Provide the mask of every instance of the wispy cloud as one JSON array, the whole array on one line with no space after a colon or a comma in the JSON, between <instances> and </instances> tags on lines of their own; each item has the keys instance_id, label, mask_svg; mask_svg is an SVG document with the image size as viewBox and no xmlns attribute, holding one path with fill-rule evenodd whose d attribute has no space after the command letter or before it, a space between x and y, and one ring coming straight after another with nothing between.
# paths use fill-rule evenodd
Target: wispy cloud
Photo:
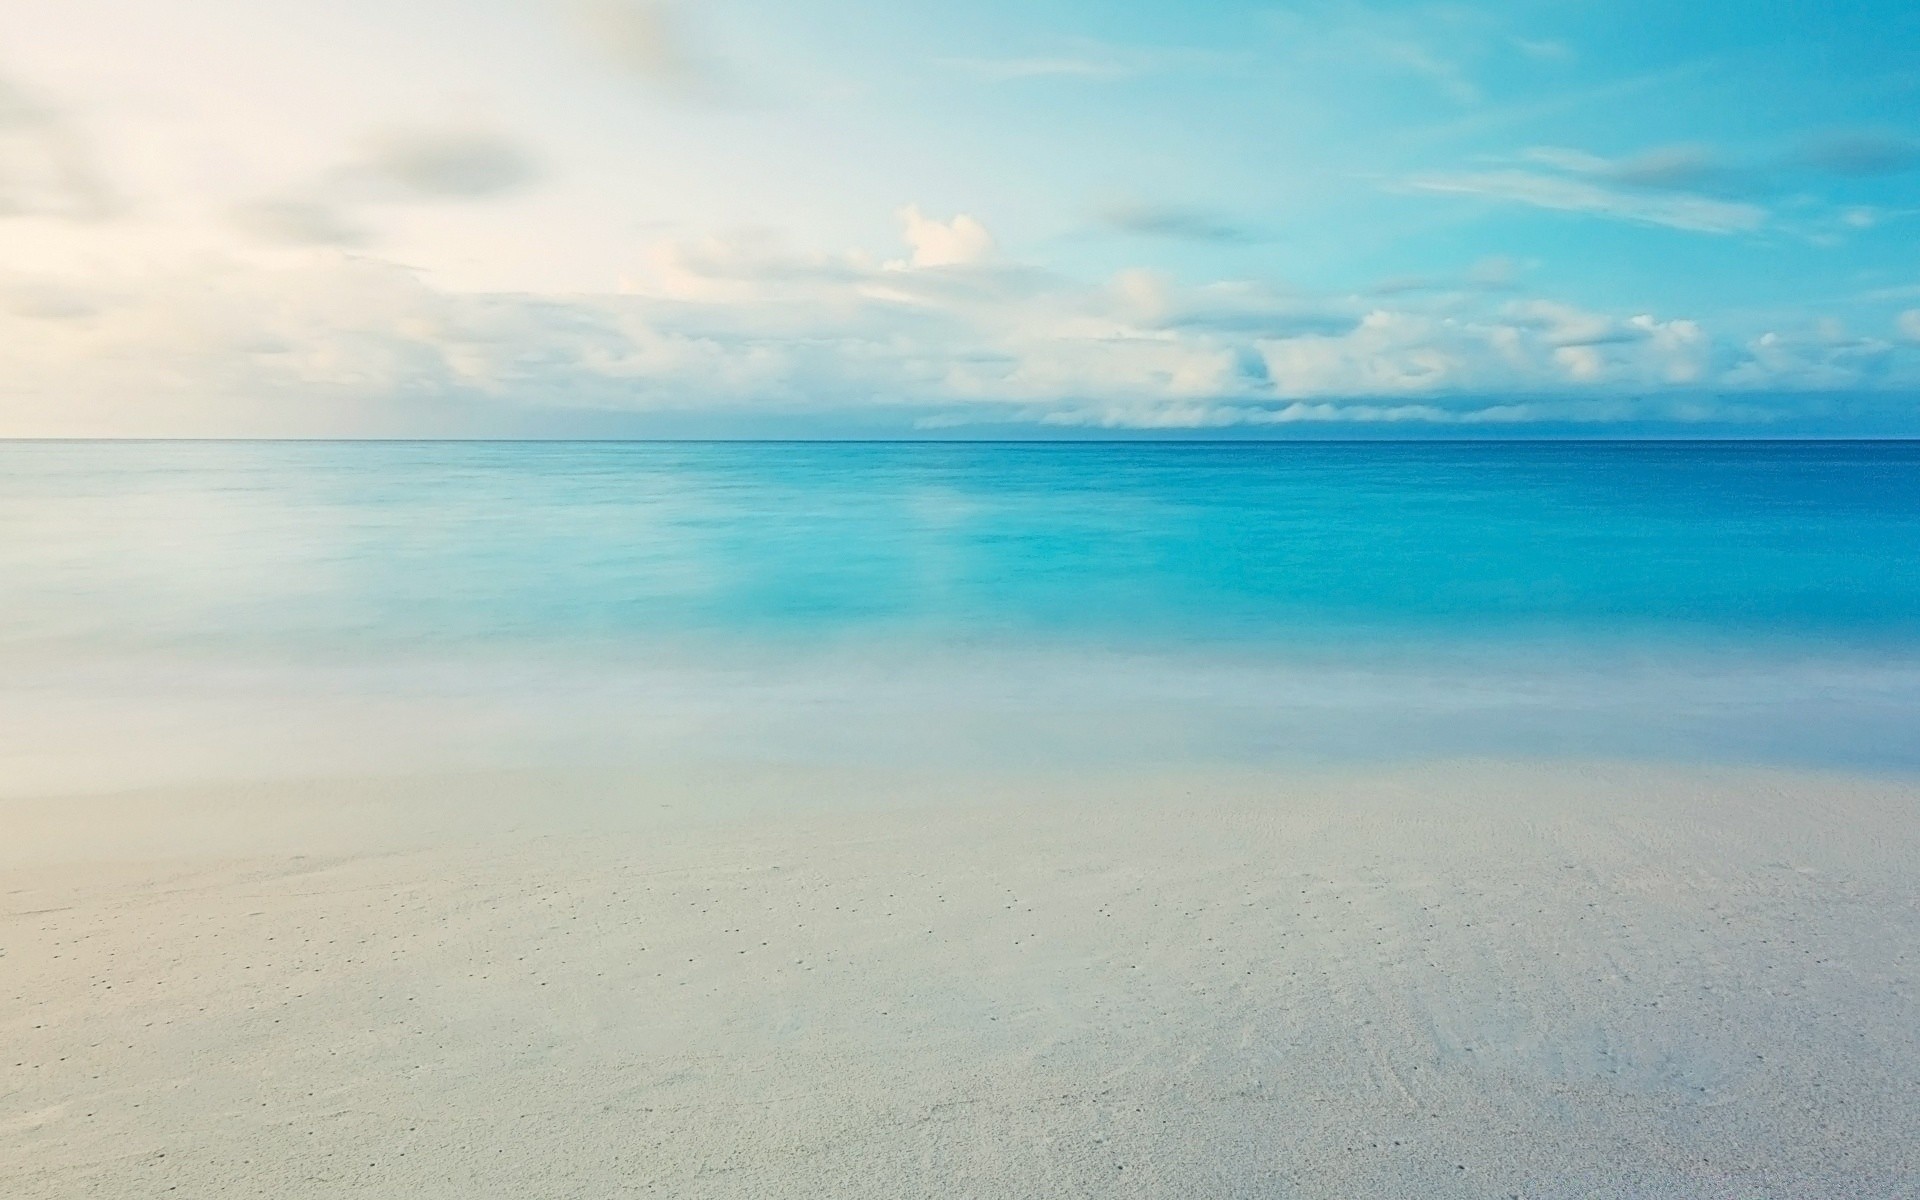
<instances>
[{"instance_id":1,"label":"wispy cloud","mask_svg":"<svg viewBox=\"0 0 1920 1200\"><path fill-rule=\"evenodd\" d=\"M1112 82L1177 71L1220 69L1238 62L1237 57L1217 50L1175 46L1141 46L1117 44L1089 38L1075 38L1048 50L1028 54L951 56L937 60L943 66L991 82L1013 82L1029 80L1077 80L1089 82Z\"/></svg>"},{"instance_id":2,"label":"wispy cloud","mask_svg":"<svg viewBox=\"0 0 1920 1200\"><path fill-rule=\"evenodd\" d=\"M1528 61L1539 67L1572 60L1573 50L1561 40L1514 31L1489 10L1456 5L1387 6L1356 3L1322 3L1270 11L1267 21L1279 38L1281 54L1296 61L1320 60L1379 75L1417 81L1435 94L1462 108L1476 108L1487 99L1486 78L1503 62Z\"/></svg>"},{"instance_id":3,"label":"wispy cloud","mask_svg":"<svg viewBox=\"0 0 1920 1200\"><path fill-rule=\"evenodd\" d=\"M734 81L700 35L695 21L685 5L667 0L567 0L577 31L603 59L663 93L687 99L713 101L727 98L735 92Z\"/></svg>"},{"instance_id":4,"label":"wispy cloud","mask_svg":"<svg viewBox=\"0 0 1920 1200\"><path fill-rule=\"evenodd\" d=\"M1524 55L1533 59L1551 62L1567 62L1576 57L1574 50L1569 44L1561 40L1552 38L1531 38L1516 36L1511 39L1511 44Z\"/></svg>"},{"instance_id":5,"label":"wispy cloud","mask_svg":"<svg viewBox=\"0 0 1920 1200\"><path fill-rule=\"evenodd\" d=\"M481 199L525 188L538 178L540 171L532 154L516 141L492 130L466 128L393 130L371 137L364 155L340 168L340 178L350 186L356 182L406 198L451 199Z\"/></svg>"},{"instance_id":6,"label":"wispy cloud","mask_svg":"<svg viewBox=\"0 0 1920 1200\"><path fill-rule=\"evenodd\" d=\"M1614 158L1563 146L1533 146L1491 168L1423 174L1407 182L1415 190L1456 194L1700 232L1721 234L1751 232L1770 226L1818 245L1830 246L1903 215L1905 210L1848 202L1835 181L1809 178L1809 172L1845 179L1888 175L1920 166L1920 143L1894 134L1853 131L1818 135L1790 148L1780 147L1738 158L1699 142L1669 144Z\"/></svg>"},{"instance_id":7,"label":"wispy cloud","mask_svg":"<svg viewBox=\"0 0 1920 1200\"><path fill-rule=\"evenodd\" d=\"M312 197L287 196L260 199L239 205L233 212L234 225L242 231L265 240L293 245L349 247L363 245L373 240L373 234L365 225L353 219L338 205Z\"/></svg>"},{"instance_id":8,"label":"wispy cloud","mask_svg":"<svg viewBox=\"0 0 1920 1200\"><path fill-rule=\"evenodd\" d=\"M1651 92L1658 92L1691 82L1718 66L1712 59L1699 59L1656 70L1607 80L1592 85L1554 91L1542 97L1485 106L1429 124L1410 125L1404 136L1412 142L1448 141L1483 136L1499 129L1523 126L1582 111L1603 111Z\"/></svg>"},{"instance_id":9,"label":"wispy cloud","mask_svg":"<svg viewBox=\"0 0 1920 1200\"><path fill-rule=\"evenodd\" d=\"M100 170L85 139L69 119L55 107L0 76L0 216L45 216L80 221L100 220L119 211L119 201Z\"/></svg>"},{"instance_id":10,"label":"wispy cloud","mask_svg":"<svg viewBox=\"0 0 1920 1200\"><path fill-rule=\"evenodd\" d=\"M1108 206L1099 213L1101 223L1114 231L1137 236L1189 242L1234 245L1260 240L1253 231L1218 212L1198 206L1138 203L1123 203Z\"/></svg>"},{"instance_id":11,"label":"wispy cloud","mask_svg":"<svg viewBox=\"0 0 1920 1200\"><path fill-rule=\"evenodd\" d=\"M1920 139L1882 130L1833 130L1811 137L1801 148L1800 157L1807 165L1843 176L1866 177L1894 174L1920 167Z\"/></svg>"},{"instance_id":12,"label":"wispy cloud","mask_svg":"<svg viewBox=\"0 0 1920 1200\"><path fill-rule=\"evenodd\" d=\"M355 246L376 240L364 214L368 207L397 203L482 200L521 191L537 182L542 172L537 158L520 143L497 132L477 127L385 130L368 138L360 153L307 184L283 194L248 202L235 209L234 223L244 231L271 241L322 246Z\"/></svg>"},{"instance_id":13,"label":"wispy cloud","mask_svg":"<svg viewBox=\"0 0 1920 1200\"><path fill-rule=\"evenodd\" d=\"M995 59L983 58L950 58L943 61L950 66L986 79L998 81L1055 78L1095 80L1109 80L1125 78L1137 73L1138 68L1112 59L1080 56L1036 56Z\"/></svg>"},{"instance_id":14,"label":"wispy cloud","mask_svg":"<svg viewBox=\"0 0 1920 1200\"><path fill-rule=\"evenodd\" d=\"M1430 174L1409 179L1407 186L1419 191L1462 196L1708 234L1753 233L1767 224L1769 214L1761 206L1688 193L1648 191L1603 185L1590 179L1511 168L1493 170Z\"/></svg>"},{"instance_id":15,"label":"wispy cloud","mask_svg":"<svg viewBox=\"0 0 1920 1200\"><path fill-rule=\"evenodd\" d=\"M1366 290L1366 294L1377 297L1401 296L1418 293L1481 292L1501 291L1513 288L1524 269L1524 265L1505 255L1494 255L1478 260L1459 275L1409 275L1393 277L1381 281Z\"/></svg>"},{"instance_id":16,"label":"wispy cloud","mask_svg":"<svg viewBox=\"0 0 1920 1200\"><path fill-rule=\"evenodd\" d=\"M1696 142L1655 147L1626 157L1611 159L1582 151L1553 147L1539 147L1523 152L1521 158L1570 173L1589 176L1611 185L1664 190L1734 191L1747 173L1725 161L1713 148Z\"/></svg>"}]
</instances>

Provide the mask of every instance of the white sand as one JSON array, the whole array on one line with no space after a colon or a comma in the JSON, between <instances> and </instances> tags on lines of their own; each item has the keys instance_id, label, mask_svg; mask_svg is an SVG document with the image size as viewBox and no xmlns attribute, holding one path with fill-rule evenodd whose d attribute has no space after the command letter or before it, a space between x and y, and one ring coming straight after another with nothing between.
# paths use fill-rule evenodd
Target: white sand
<instances>
[{"instance_id":1,"label":"white sand","mask_svg":"<svg viewBox=\"0 0 1920 1200\"><path fill-rule=\"evenodd\" d=\"M1200 773L1116 782L683 776L664 781L522 777L1 802L0 1193L10 1197L909 1197L1167 1196L1434 1197L1893 1197L1920 1193L1920 787L1844 777L1614 767L1460 765L1342 777Z\"/></svg>"}]
</instances>

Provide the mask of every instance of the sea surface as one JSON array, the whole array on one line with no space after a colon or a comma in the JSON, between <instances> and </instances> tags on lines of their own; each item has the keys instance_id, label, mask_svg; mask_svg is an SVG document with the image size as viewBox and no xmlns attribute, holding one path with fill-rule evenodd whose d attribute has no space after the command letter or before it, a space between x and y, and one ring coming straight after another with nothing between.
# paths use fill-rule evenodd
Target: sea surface
<instances>
[{"instance_id":1,"label":"sea surface","mask_svg":"<svg viewBox=\"0 0 1920 1200\"><path fill-rule=\"evenodd\" d=\"M1087 762L1515 756L1676 758L1914 770L1920 753L1920 443L540 443L0 442L0 762L11 790L126 786L182 777L669 759Z\"/></svg>"}]
</instances>

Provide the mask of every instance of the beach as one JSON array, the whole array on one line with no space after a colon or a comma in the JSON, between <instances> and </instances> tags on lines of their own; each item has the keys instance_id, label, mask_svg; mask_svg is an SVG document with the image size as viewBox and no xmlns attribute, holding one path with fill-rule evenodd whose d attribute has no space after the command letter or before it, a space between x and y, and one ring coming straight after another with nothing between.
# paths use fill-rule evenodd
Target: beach
<instances>
[{"instance_id":1,"label":"beach","mask_svg":"<svg viewBox=\"0 0 1920 1200\"><path fill-rule=\"evenodd\" d=\"M1118 772L695 768L622 773L499 772L157 788L106 795L5 799L0 1171L12 1196L904 1196L1861 1197L1920 1191L1919 785L1874 774L1592 762L1444 761L1318 770L1215 766Z\"/></svg>"},{"instance_id":2,"label":"beach","mask_svg":"<svg viewBox=\"0 0 1920 1200\"><path fill-rule=\"evenodd\" d=\"M837 0L0 1L0 1200L1920 1200L1920 2L1768 5L1313 2L878 4Z\"/></svg>"},{"instance_id":3,"label":"beach","mask_svg":"<svg viewBox=\"0 0 1920 1200\"><path fill-rule=\"evenodd\" d=\"M780 1197L1855 1198L1920 1195L1920 750L1911 733L1920 702L1917 445L1008 445L468 443L1 443L0 461L0 1191L7 1199Z\"/></svg>"}]
</instances>

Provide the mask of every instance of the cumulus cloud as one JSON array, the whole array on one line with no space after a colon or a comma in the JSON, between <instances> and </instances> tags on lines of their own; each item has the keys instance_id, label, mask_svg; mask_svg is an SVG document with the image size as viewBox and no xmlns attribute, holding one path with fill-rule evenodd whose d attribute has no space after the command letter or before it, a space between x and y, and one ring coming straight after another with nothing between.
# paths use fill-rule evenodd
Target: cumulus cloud
<instances>
[{"instance_id":1,"label":"cumulus cloud","mask_svg":"<svg viewBox=\"0 0 1920 1200\"><path fill-rule=\"evenodd\" d=\"M916 267L936 267L962 265L978 262L993 252L993 238L978 220L965 214L960 214L945 222L925 216L917 206L908 205L897 213L905 227L905 240L911 249L910 265Z\"/></svg>"},{"instance_id":2,"label":"cumulus cloud","mask_svg":"<svg viewBox=\"0 0 1920 1200\"><path fill-rule=\"evenodd\" d=\"M1087 284L987 255L993 239L977 220L902 213L904 256L795 250L769 234L663 242L627 294L550 298L441 292L401 268L339 255L277 267L201 263L168 276L0 281L0 431L12 434L503 433L549 431L586 413L621 419L679 412L755 416L893 412L897 424L1035 423L1151 428L1338 423L1508 424L1614 419L1698 420L1731 412L1723 393L1799 388L1906 387L1920 381L1920 346L1857 336L1834 324L1729 337L1683 317L1599 312L1576 304L1491 291L1375 303L1230 280L1194 285L1138 269Z\"/></svg>"},{"instance_id":3,"label":"cumulus cloud","mask_svg":"<svg viewBox=\"0 0 1920 1200\"><path fill-rule=\"evenodd\" d=\"M60 111L0 76L0 216L39 216L81 221L97 220L113 215L120 205L105 181L82 135Z\"/></svg>"},{"instance_id":4,"label":"cumulus cloud","mask_svg":"<svg viewBox=\"0 0 1920 1200\"><path fill-rule=\"evenodd\" d=\"M1613 390L1687 385L1703 378L1711 348L1703 330L1693 322L1657 319L1647 314L1622 319L1562 304L1536 301L1511 304L1494 313L1465 317L1376 309L1343 333L1260 341L1275 392L1283 397L1497 394L1521 389L1551 391L1605 387Z\"/></svg>"},{"instance_id":5,"label":"cumulus cloud","mask_svg":"<svg viewBox=\"0 0 1920 1200\"><path fill-rule=\"evenodd\" d=\"M1913 381L1904 378L1898 350L1894 344L1881 338L1853 336L1837 321L1824 320L1802 329L1770 330L1748 340L1738 361L1727 372L1727 382L1733 386L1789 390L1828 391L1896 385L1912 386Z\"/></svg>"}]
</instances>

